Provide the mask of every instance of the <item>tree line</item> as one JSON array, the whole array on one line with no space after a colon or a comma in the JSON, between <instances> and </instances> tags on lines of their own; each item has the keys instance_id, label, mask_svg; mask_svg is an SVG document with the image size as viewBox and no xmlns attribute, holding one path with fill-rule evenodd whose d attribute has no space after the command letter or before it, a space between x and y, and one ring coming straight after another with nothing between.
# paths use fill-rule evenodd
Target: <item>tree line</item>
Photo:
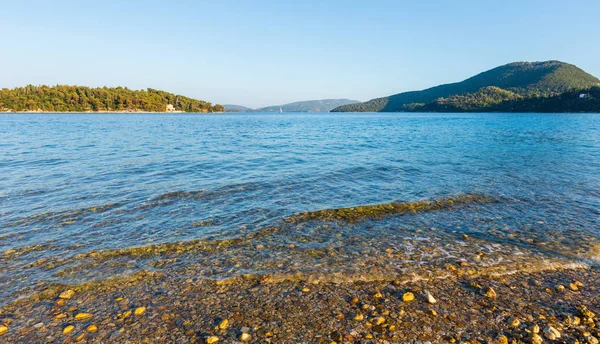
<instances>
[{"instance_id":1,"label":"tree line","mask_svg":"<svg viewBox=\"0 0 600 344\"><path fill-rule=\"evenodd\" d=\"M192 112L224 112L224 107L218 104L213 106L210 102L194 99L150 88L143 90L132 90L125 87L111 87L93 88L82 86L69 86L65 85L49 86L44 85L40 86L30 85L11 89L4 88L0 90L0 110L21 111L72 112L103 111L128 111L165 112L168 104L173 105L175 111Z\"/></svg>"}]
</instances>

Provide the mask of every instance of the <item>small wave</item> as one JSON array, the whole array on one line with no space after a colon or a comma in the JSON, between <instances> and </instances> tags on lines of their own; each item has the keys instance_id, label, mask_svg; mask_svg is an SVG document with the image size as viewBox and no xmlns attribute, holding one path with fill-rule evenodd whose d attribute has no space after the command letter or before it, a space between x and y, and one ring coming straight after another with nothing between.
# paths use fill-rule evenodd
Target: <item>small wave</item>
<instances>
[{"instance_id":1,"label":"small wave","mask_svg":"<svg viewBox=\"0 0 600 344\"><path fill-rule=\"evenodd\" d=\"M72 224L81 219L89 215L99 213L104 213L122 205L121 203L110 203L103 205L64 211L39 213L9 222L1 227L3 228L7 228L26 225L30 225L47 221L53 221L58 223L56 226L60 227Z\"/></svg>"}]
</instances>

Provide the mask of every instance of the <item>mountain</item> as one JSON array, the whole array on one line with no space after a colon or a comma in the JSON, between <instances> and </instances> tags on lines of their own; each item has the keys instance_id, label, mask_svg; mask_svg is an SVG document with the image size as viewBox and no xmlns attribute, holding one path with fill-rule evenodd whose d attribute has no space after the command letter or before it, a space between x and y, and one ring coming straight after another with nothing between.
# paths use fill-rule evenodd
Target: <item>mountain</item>
<instances>
[{"instance_id":1,"label":"mountain","mask_svg":"<svg viewBox=\"0 0 600 344\"><path fill-rule=\"evenodd\" d=\"M551 97L572 90L586 89L591 87L600 85L600 80L573 65L558 61L546 61L544 62L519 62L507 64L487 71L460 82L442 85L419 91L414 91L401 93L387 97L379 98L362 103L346 105L335 108L332 112L386 112L413 111L421 106L435 101L440 98L449 98L469 94L475 94L483 88L492 86L526 98L533 97Z\"/></svg>"},{"instance_id":2,"label":"mountain","mask_svg":"<svg viewBox=\"0 0 600 344\"><path fill-rule=\"evenodd\" d=\"M253 111L252 109L244 106L239 105L227 104L225 105L223 105L226 112L249 112Z\"/></svg>"},{"instance_id":3,"label":"mountain","mask_svg":"<svg viewBox=\"0 0 600 344\"><path fill-rule=\"evenodd\" d=\"M284 112L328 112L335 108L343 105L360 103L359 101L344 99L326 99L322 100L317 100L303 101L286 104L282 105L272 106L257 109L254 111L261 112L280 112L280 108Z\"/></svg>"},{"instance_id":4,"label":"mountain","mask_svg":"<svg viewBox=\"0 0 600 344\"><path fill-rule=\"evenodd\" d=\"M30 85L11 89L0 89L0 111L25 111L50 112L166 112L170 104L169 110L173 112L223 112L224 108L220 105L213 105L208 102L149 88L145 90L132 90L122 87L110 88L106 87L96 88L63 85L51 86L36 86Z\"/></svg>"}]
</instances>

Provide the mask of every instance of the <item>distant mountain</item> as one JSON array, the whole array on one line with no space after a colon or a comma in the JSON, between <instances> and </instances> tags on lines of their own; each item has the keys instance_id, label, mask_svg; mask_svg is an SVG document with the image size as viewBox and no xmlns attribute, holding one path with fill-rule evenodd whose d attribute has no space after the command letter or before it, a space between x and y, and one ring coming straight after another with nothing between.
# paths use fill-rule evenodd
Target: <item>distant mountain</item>
<instances>
[{"instance_id":1,"label":"distant mountain","mask_svg":"<svg viewBox=\"0 0 600 344\"><path fill-rule=\"evenodd\" d=\"M248 112L253 111L252 109L244 106L239 105L227 104L225 105L223 105L226 112Z\"/></svg>"},{"instance_id":2,"label":"distant mountain","mask_svg":"<svg viewBox=\"0 0 600 344\"><path fill-rule=\"evenodd\" d=\"M450 104L459 101L465 101L469 98L475 99L492 94L500 99L514 101L518 97L527 98L552 97L569 91L586 89L600 85L600 80L573 65L558 61L547 61L545 62L518 62L500 66L472 77L461 82L442 85L420 91L405 92L387 97L379 98L362 103L346 105L335 108L332 112L394 112L427 110L428 104L434 102ZM435 107L429 105L430 110ZM462 99L456 98L463 95Z\"/></svg>"},{"instance_id":3,"label":"distant mountain","mask_svg":"<svg viewBox=\"0 0 600 344\"><path fill-rule=\"evenodd\" d=\"M360 103L359 101L344 99L326 99L322 100L317 100L303 101L286 104L282 105L272 106L257 109L254 111L261 112L280 112L280 108L284 112L328 112L335 108L343 105Z\"/></svg>"},{"instance_id":4,"label":"distant mountain","mask_svg":"<svg viewBox=\"0 0 600 344\"><path fill-rule=\"evenodd\" d=\"M30 85L11 89L0 89L0 112L6 111L17 112L224 112L222 105L213 105L208 102L149 88L145 90L132 90L125 87L111 87L93 88L82 86L59 85L55 86L39 86Z\"/></svg>"}]
</instances>

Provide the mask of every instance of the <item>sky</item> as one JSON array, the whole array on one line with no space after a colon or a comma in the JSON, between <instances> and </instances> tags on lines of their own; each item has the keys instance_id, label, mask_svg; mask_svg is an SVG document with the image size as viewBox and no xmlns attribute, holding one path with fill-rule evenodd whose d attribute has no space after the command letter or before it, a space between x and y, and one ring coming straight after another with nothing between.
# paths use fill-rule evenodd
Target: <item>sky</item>
<instances>
[{"instance_id":1,"label":"sky","mask_svg":"<svg viewBox=\"0 0 600 344\"><path fill-rule=\"evenodd\" d=\"M380 1L326 0L315 1L261 0L179 0L27 1L0 0L0 89L28 85L42 85L126 86L132 89L154 88L216 103L258 107L311 99L344 98L366 101L370 99L462 80L478 73L509 62L559 60L574 64L600 78L600 1L530 0L483 1L479 0Z\"/></svg>"}]
</instances>

